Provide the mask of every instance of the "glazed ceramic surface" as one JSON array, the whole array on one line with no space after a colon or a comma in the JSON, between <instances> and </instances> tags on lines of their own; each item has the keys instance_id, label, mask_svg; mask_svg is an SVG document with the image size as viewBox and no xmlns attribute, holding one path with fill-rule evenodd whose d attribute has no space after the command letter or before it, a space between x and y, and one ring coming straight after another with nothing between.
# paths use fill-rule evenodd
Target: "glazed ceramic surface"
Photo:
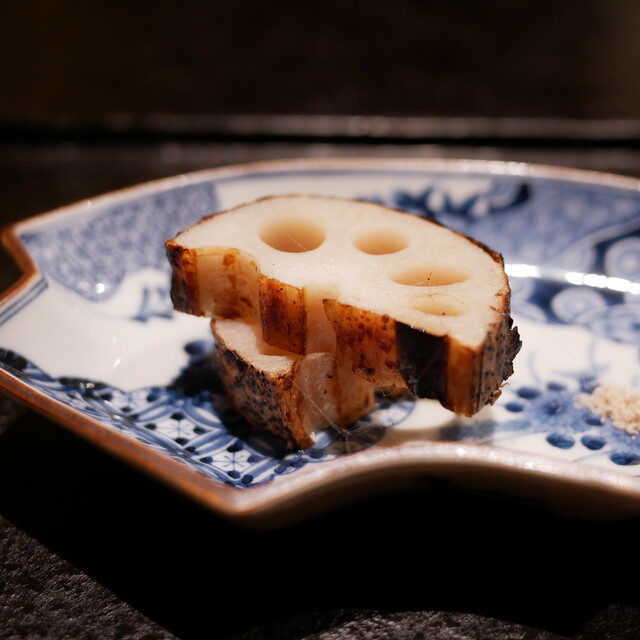
<instances>
[{"instance_id":1,"label":"glazed ceramic surface","mask_svg":"<svg viewBox=\"0 0 640 640\"><path fill-rule=\"evenodd\" d=\"M0 308L0 380L7 391L85 436L227 515L258 519L302 515L308 495L319 496L318 507L377 489L381 483L399 484L440 480L513 494L542 504L594 515L640 513L640 436L616 426L610 417L595 414L579 401L603 384L636 391L640 386L640 194L638 181L615 176L506 163L451 161L366 160L321 160L266 163L206 171L147 184L80 203L19 223L7 231L5 240L27 272L23 280L4 296ZM325 194L374 201L434 219L485 243L504 256L512 288L513 315L524 342L512 376L497 403L469 419L454 416L433 401L380 397L375 410L346 433L329 429L317 435L315 447L292 453L252 430L228 410L208 357L212 344L207 320L174 312L169 297L169 270L163 242L203 216L268 194Z\"/></svg>"}]
</instances>

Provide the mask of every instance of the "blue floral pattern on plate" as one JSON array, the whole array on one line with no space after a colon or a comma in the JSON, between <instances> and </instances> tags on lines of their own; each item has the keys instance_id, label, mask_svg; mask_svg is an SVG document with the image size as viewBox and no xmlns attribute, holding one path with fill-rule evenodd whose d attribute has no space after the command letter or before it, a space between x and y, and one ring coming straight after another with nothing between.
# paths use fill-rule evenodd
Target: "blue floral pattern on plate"
<instances>
[{"instance_id":1,"label":"blue floral pattern on plate","mask_svg":"<svg viewBox=\"0 0 640 640\"><path fill-rule=\"evenodd\" d=\"M120 431L175 458L186 461L199 470L227 484L244 487L267 481L278 475L290 473L308 464L325 461L346 453L353 453L379 443L386 430L400 427L412 414L416 403L408 397L393 399L380 394L373 412L344 431L328 429L317 435L316 445L304 451L289 452L267 436L255 432L227 408L223 393L207 358L212 344L206 342L188 343L185 348L189 355L189 364L170 386L141 388L128 392L97 381L71 377L53 378L17 354L0 348L0 363L8 370L29 380L42 392L84 412ZM549 381L536 386L508 387L503 407L509 416L501 420L460 421L441 429L437 439L443 441L463 441L499 444L526 434L542 433L551 447L566 450L581 444L593 454L581 457L607 456L613 464L625 466L640 464L640 441L634 436L619 429L576 402L577 395L592 392L598 381L586 374L569 381Z\"/></svg>"},{"instance_id":2,"label":"blue floral pattern on plate","mask_svg":"<svg viewBox=\"0 0 640 640\"><path fill-rule=\"evenodd\" d=\"M174 458L182 460L217 480L239 487L244 487L265 482L276 476L288 474L308 464L329 460L345 453L352 453L371 446L380 440L385 429L401 422L411 413L413 402L391 399L380 395L373 412L344 431L328 429L316 435L316 445L303 451L288 451L273 439L253 430L227 408L222 390L208 359L212 344L204 341L188 343L185 347L190 362L171 385L142 388L127 392L99 381L72 377L53 378L18 354L0 348L0 364L15 375L28 380L41 392L83 412L119 431Z\"/></svg>"},{"instance_id":3,"label":"blue floral pattern on plate","mask_svg":"<svg viewBox=\"0 0 640 640\"><path fill-rule=\"evenodd\" d=\"M144 268L167 269L163 241L218 208L213 185L206 183L179 187L166 192L153 193L114 205L97 215L80 217L75 224L53 224L44 228L24 233L20 238L42 271L66 287L89 300L96 301L107 299L117 290L127 275L138 272ZM149 288L148 296L154 291Z\"/></svg>"}]
</instances>

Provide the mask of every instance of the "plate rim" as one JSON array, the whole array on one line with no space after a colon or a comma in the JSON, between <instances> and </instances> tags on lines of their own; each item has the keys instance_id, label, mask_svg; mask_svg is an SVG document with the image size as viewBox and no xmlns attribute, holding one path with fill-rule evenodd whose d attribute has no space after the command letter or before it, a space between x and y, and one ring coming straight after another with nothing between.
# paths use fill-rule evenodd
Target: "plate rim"
<instances>
[{"instance_id":1,"label":"plate rim","mask_svg":"<svg viewBox=\"0 0 640 640\"><path fill-rule=\"evenodd\" d=\"M281 526L365 495L384 477L387 484L379 489L402 487L448 468L447 476L456 471L490 470L513 475L520 481L537 480L540 484L561 482L570 493L592 489L620 502L621 513L640 514L640 483L635 479L589 465L577 465L542 454L533 454L470 443L448 442L411 443L388 447L376 447L312 465L262 485L240 489L223 483L182 462L132 439L42 393L5 371L0 369L0 389L75 434L228 518L254 526ZM50 220L92 211L95 206L126 200L131 197L211 180L288 170L407 170L524 177L594 184L611 188L640 191L640 178L612 173L543 164L497 160L453 158L384 158L341 157L277 159L218 166L147 181L104 193L11 223L2 229L1 241L22 272L14 283L0 293L0 309L28 288L42 275L20 237L21 229L38 226ZM349 486L350 492L335 491ZM538 495L533 487L532 498Z\"/></svg>"}]
</instances>

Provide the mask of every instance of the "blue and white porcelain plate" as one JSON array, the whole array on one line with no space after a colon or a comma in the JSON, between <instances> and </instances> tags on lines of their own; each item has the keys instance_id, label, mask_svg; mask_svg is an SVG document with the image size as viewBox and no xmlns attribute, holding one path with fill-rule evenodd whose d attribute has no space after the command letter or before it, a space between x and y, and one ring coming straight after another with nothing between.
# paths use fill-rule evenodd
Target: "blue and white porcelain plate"
<instances>
[{"instance_id":1,"label":"blue and white porcelain plate","mask_svg":"<svg viewBox=\"0 0 640 640\"><path fill-rule=\"evenodd\" d=\"M26 272L22 279L0 299L0 382L6 391L87 438L227 516L249 523L279 524L383 488L446 483L505 494L582 516L617 517L640 514L640 181L625 177L513 163L400 159L275 161L210 170L150 183L75 204L17 224L6 230L4 240ZM212 344L207 320L174 312L169 299L169 272L163 241L205 215L267 195L292 193L324 194L374 201L437 220L485 243L503 255L511 281L513 314L524 344L499 402L471 418L459 418L432 401L380 398L374 411L345 434L327 430L310 449L293 453L253 431L229 411L208 359ZM607 411L601 410L604 397L611 401Z\"/></svg>"}]
</instances>

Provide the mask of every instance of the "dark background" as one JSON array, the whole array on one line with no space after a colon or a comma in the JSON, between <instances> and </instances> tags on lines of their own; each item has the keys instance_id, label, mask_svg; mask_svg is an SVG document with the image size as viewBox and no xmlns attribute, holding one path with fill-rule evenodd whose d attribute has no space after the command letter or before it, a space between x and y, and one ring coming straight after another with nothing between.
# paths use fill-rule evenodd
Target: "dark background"
<instances>
[{"instance_id":1,"label":"dark background","mask_svg":"<svg viewBox=\"0 0 640 640\"><path fill-rule=\"evenodd\" d=\"M275 158L367 156L473 157L560 165L640 176L640 4L634 0L391 2L85 2L2 2L0 9L0 221L3 225L99 193L176 173L227 164ZM640 597L634 584L640 522L588 522L476 495L438 490L374 497L280 531L261 532L242 530L124 465L34 413L26 411L0 433L0 638L35 638L495 638L640 638ZM0 261L0 289L10 285L20 273L5 253Z\"/></svg>"},{"instance_id":2,"label":"dark background","mask_svg":"<svg viewBox=\"0 0 640 640\"><path fill-rule=\"evenodd\" d=\"M524 117L636 119L640 98L637 32L640 9L634 0L505 2L498 0L435 2L411 0L356 2L321 1L264 3L242 0L235 2L85 2L62 0L54 3L35 1L3 3L0 85L3 89L0 116L45 120L52 115L89 118L156 114L296 114Z\"/></svg>"}]
</instances>

